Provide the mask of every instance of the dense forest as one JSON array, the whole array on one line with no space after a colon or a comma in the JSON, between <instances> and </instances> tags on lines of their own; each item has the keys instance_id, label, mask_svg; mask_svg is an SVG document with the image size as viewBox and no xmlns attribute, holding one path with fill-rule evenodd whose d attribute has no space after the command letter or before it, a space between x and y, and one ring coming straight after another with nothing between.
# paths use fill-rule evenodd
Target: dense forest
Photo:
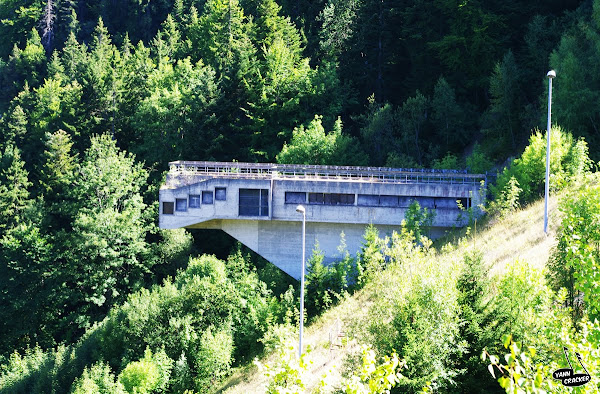
<instances>
[{"instance_id":1,"label":"dense forest","mask_svg":"<svg viewBox=\"0 0 600 394\"><path fill-rule=\"evenodd\" d=\"M89 392L86 385L105 383L105 392L209 391L233 366L245 364L264 351L273 329L291 325L297 312L297 284L270 265L213 233L158 230L158 190L171 160L203 160L447 168L499 174L489 211L500 217L542 195L541 165L547 106L547 71L555 68L553 118L563 128L556 131L553 188L559 190L589 170L600 155L600 57L600 1L553 0L536 4L527 1L275 0L146 0L142 1L0 0L0 305L0 392ZM334 303L335 294L360 290L384 264L378 253L388 245L367 229L363 253L332 267L311 266L314 299L307 301L317 315ZM418 222L409 220L405 230L412 235L411 248L421 248ZM588 268L597 266L597 238L589 240ZM145 389L135 383L143 370L158 377ZM567 278L554 278L557 288L578 278L576 266ZM434 385L443 391L454 388L451 374ZM575 321L596 316L599 311L579 309ZM593 205L583 211L596 215L592 192L580 192ZM555 261L573 260L572 252L557 251ZM559 241L572 247L566 234L574 229L565 224ZM422 389L427 380L415 380L407 391ZM574 196L564 206L577 207ZM577 288L591 298L595 293Z\"/></svg>"}]
</instances>

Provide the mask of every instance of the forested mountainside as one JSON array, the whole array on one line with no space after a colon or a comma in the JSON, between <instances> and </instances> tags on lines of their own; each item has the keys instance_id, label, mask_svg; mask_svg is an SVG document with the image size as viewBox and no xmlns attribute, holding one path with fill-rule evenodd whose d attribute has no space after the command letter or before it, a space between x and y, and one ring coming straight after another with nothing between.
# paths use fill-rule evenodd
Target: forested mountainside
<instances>
[{"instance_id":1,"label":"forested mountainside","mask_svg":"<svg viewBox=\"0 0 600 394\"><path fill-rule=\"evenodd\" d=\"M157 193L170 160L208 160L467 169L472 172L500 171L490 210L502 217L543 193L544 135L547 106L547 71L555 68L553 121L560 126L553 135L552 188L557 191L588 172L600 155L600 61L600 1L550 0L537 5L526 1L504 1L234 0L138 0L134 1L0 0L0 392L77 391L95 379L113 390L143 390L132 383L145 367L157 377L146 391L210 390L235 365L242 365L264 351L277 327L293 327L297 283L266 263L237 249L217 257L198 254L224 242L211 233L158 230ZM314 313L323 311L341 295L369 282L371 261L375 274L386 265L379 258L385 246L370 232L365 233L366 254L316 272ZM591 253L581 272L595 266L594 238L583 249ZM594 218L593 192L581 196L593 203L584 213ZM415 235L420 231L413 219L404 230ZM579 278L577 268L558 284ZM556 261L574 260L563 250ZM565 210L575 211L576 197ZM507 158L520 156L504 169ZM449 379L438 387L453 388ZM563 247L574 247L565 237ZM419 238L409 244L422 247Z\"/></svg>"}]
</instances>

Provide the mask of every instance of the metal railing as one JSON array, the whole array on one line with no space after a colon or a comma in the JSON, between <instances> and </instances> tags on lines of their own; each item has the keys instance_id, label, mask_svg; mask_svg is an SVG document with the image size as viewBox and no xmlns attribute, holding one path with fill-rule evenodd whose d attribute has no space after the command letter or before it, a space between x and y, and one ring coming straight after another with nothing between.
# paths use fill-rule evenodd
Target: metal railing
<instances>
[{"instance_id":1,"label":"metal railing","mask_svg":"<svg viewBox=\"0 0 600 394\"><path fill-rule=\"evenodd\" d=\"M223 177L228 178L263 179L327 180L393 183L428 183L451 184L480 184L481 180L486 180L486 174L469 174L465 171L453 170L409 169L378 167L331 166L311 165L298 165L263 163L219 162L195 161L176 161L170 163L169 178Z\"/></svg>"}]
</instances>

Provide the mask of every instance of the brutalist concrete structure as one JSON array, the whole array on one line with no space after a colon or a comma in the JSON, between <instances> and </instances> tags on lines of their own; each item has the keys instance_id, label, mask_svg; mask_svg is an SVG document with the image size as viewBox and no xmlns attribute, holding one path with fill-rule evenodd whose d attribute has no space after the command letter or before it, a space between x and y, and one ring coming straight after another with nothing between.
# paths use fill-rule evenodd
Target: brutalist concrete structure
<instances>
[{"instance_id":1,"label":"brutalist concrete structure","mask_svg":"<svg viewBox=\"0 0 600 394\"><path fill-rule=\"evenodd\" d=\"M465 208L476 207L482 202L481 196L486 184L486 175L440 170L420 170L385 168L324 166L179 161L170 163L170 170L159 194L160 205L159 228L221 229L226 232L294 278L300 278L302 215L295 210L299 204L306 208L306 256L310 256L316 242L324 253L326 262L339 259L340 233L344 233L348 251L354 255L361 247L365 227L371 223L378 228L381 235L399 231L408 206L416 200L421 206L435 211L435 219L430 232L432 238L440 237L448 228L464 226L468 218L459 208L457 201Z\"/></svg>"}]
</instances>

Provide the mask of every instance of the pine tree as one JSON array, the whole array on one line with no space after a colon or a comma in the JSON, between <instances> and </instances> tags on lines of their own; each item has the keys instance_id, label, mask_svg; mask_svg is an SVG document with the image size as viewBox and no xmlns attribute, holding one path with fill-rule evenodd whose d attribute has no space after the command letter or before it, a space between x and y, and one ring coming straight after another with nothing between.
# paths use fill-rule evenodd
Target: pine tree
<instances>
[{"instance_id":1,"label":"pine tree","mask_svg":"<svg viewBox=\"0 0 600 394\"><path fill-rule=\"evenodd\" d=\"M18 224L24 221L24 215L27 208L31 206L28 188L32 185L28 179L28 174L25 169L25 165L21 158L19 149L12 145L8 145L4 150L0 158L0 235L4 233Z\"/></svg>"}]
</instances>

